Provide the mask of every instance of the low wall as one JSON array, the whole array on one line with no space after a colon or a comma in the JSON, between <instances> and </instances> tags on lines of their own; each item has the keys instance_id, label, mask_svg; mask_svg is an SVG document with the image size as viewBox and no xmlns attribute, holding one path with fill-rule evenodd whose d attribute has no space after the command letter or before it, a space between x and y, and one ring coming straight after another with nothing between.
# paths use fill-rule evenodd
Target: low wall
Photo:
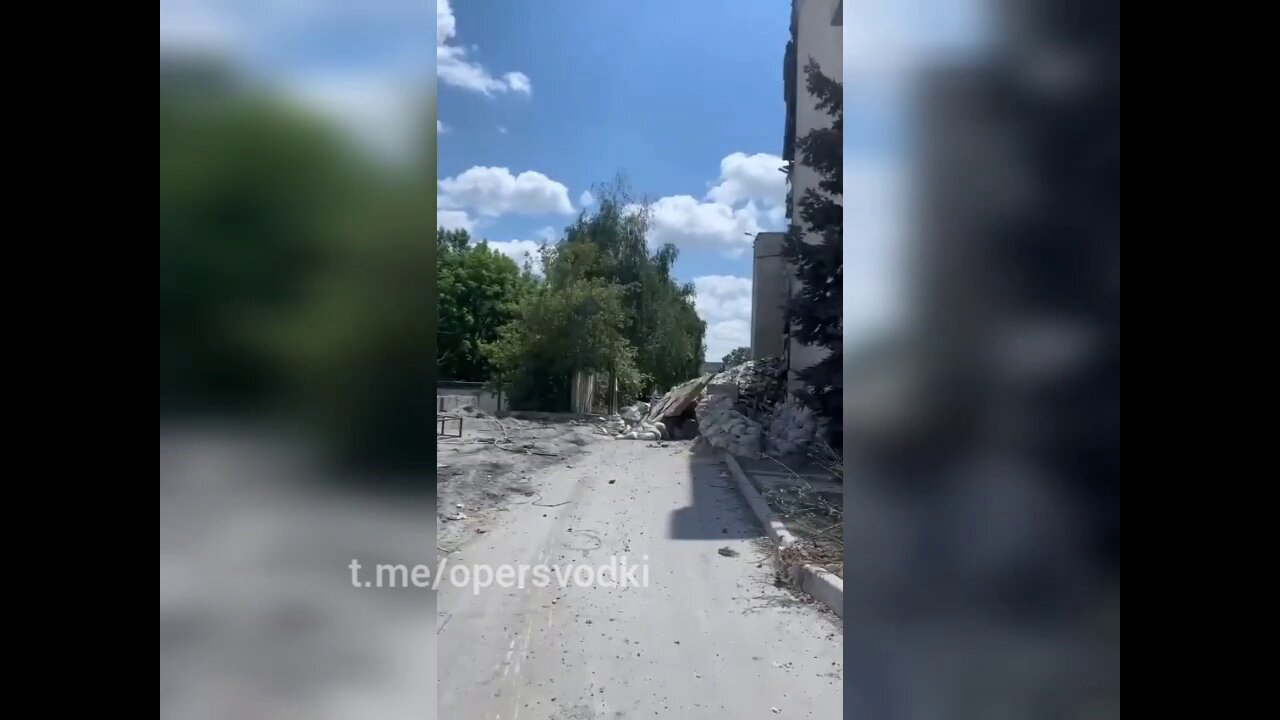
<instances>
[{"instance_id":1,"label":"low wall","mask_svg":"<svg viewBox=\"0 0 1280 720\"><path fill-rule=\"evenodd\" d=\"M504 394L500 408L497 393L482 387L437 387L437 412L444 412L469 406L493 414L506 410L508 406L507 398Z\"/></svg>"}]
</instances>

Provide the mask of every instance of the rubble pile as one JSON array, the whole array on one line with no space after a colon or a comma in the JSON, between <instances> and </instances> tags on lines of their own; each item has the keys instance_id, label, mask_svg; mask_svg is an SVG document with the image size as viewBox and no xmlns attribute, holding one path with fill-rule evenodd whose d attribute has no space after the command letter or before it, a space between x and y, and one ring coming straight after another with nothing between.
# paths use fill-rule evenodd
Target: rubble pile
<instances>
[{"instance_id":1,"label":"rubble pile","mask_svg":"<svg viewBox=\"0 0 1280 720\"><path fill-rule=\"evenodd\" d=\"M788 455L802 451L812 442L815 437L821 435L824 428L823 424L812 409L798 402L793 401L782 405L775 410L768 422L766 434L766 450L772 455Z\"/></svg>"},{"instance_id":2,"label":"rubble pile","mask_svg":"<svg viewBox=\"0 0 1280 720\"><path fill-rule=\"evenodd\" d=\"M710 385L736 385L738 389L738 397L756 409L765 410L770 409L785 396L785 368L780 358L763 358L746 362L725 370L711 378Z\"/></svg>"},{"instance_id":3,"label":"rubble pile","mask_svg":"<svg viewBox=\"0 0 1280 720\"><path fill-rule=\"evenodd\" d=\"M784 404L786 370L780 358L765 358L746 362L714 375L705 375L673 388L653 404L641 402L628 406L619 414L599 418L600 430L620 439L663 440L699 435L712 446L739 456L754 457L766 450L780 455L796 452L812 440L819 427L813 412L798 404Z\"/></svg>"},{"instance_id":4,"label":"rubble pile","mask_svg":"<svg viewBox=\"0 0 1280 720\"><path fill-rule=\"evenodd\" d=\"M648 416L651 409L649 403L640 402L623 408L620 415L609 416L606 420L606 424L602 426L618 439L637 440L662 440L668 437L665 426L660 422L651 421Z\"/></svg>"},{"instance_id":5,"label":"rubble pile","mask_svg":"<svg viewBox=\"0 0 1280 720\"><path fill-rule=\"evenodd\" d=\"M627 424L620 415L615 414L598 418L596 423L598 428L613 436L626 432L628 428Z\"/></svg>"},{"instance_id":6,"label":"rubble pile","mask_svg":"<svg viewBox=\"0 0 1280 720\"><path fill-rule=\"evenodd\" d=\"M762 449L763 429L760 423L750 419L736 408L737 404L733 395L706 394L698 400L695 410L700 434L711 446L725 450L736 456L753 457L758 456Z\"/></svg>"}]
</instances>

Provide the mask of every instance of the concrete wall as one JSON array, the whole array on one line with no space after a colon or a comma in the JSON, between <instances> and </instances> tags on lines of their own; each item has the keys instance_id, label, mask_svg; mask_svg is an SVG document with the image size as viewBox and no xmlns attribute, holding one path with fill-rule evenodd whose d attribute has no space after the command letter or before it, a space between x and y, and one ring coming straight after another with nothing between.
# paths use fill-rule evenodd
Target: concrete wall
<instances>
[{"instance_id":1,"label":"concrete wall","mask_svg":"<svg viewBox=\"0 0 1280 720\"><path fill-rule=\"evenodd\" d=\"M788 280L789 270L780 254L785 234L780 232L764 232L757 235L754 244L752 288L751 337L751 358L756 359L764 357L779 357L783 356L786 329L784 308L788 295Z\"/></svg>"},{"instance_id":2,"label":"concrete wall","mask_svg":"<svg viewBox=\"0 0 1280 720\"><path fill-rule=\"evenodd\" d=\"M454 409L470 406L492 414L509 409L507 396L503 395L501 407L499 406L497 394L487 389L480 387L466 387L442 386L437 388L437 412L443 412Z\"/></svg>"}]
</instances>

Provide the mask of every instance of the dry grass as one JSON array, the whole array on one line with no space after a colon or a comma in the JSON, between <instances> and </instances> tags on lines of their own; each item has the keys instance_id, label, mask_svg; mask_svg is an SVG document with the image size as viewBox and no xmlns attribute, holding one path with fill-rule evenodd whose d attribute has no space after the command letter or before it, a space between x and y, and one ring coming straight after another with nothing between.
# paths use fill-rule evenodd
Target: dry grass
<instances>
[{"instance_id":1,"label":"dry grass","mask_svg":"<svg viewBox=\"0 0 1280 720\"><path fill-rule=\"evenodd\" d=\"M780 561L784 568L797 564L812 564L843 577L843 508L815 489L807 478L776 458L769 458L788 473L790 482L787 486L769 489L762 493L769 505L775 510L796 539L796 544L780 553ZM843 459L824 441L819 440L817 445L808 452L808 458L834 481L843 482Z\"/></svg>"}]
</instances>

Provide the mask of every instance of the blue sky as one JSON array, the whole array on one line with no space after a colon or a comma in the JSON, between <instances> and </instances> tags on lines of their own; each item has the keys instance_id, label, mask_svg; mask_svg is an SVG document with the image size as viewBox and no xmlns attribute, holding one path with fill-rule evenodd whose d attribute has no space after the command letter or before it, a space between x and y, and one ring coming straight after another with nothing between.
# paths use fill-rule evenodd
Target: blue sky
<instances>
[{"instance_id":1,"label":"blue sky","mask_svg":"<svg viewBox=\"0 0 1280 720\"><path fill-rule=\"evenodd\" d=\"M784 122L782 60L789 34L789 3L771 2L653 0L646 2L437 3L437 57L441 223L466 228L517 258L560 233L589 202L583 192L624 172L634 192L654 202L652 243L673 242L681 250L676 275L699 286L699 310L709 323L708 356L714 360L749 339L751 235L763 229L782 229L785 176L780 172Z\"/></svg>"},{"instance_id":2,"label":"blue sky","mask_svg":"<svg viewBox=\"0 0 1280 720\"><path fill-rule=\"evenodd\" d=\"M583 192L623 171L635 192L653 201L652 243L673 242L681 251L675 274L698 287L697 309L708 324L708 359L749 342L752 234L783 227L784 176L779 171L784 121L782 58L789 35L788 0L608 1L436 0L435 19L424 0L161 0L161 48L218 54L283 94L328 115L371 153L391 162L408 157L429 108L433 74L438 94L439 140L438 195L442 225L467 228L517 259L558 234L590 202ZM922 61L970 45L980 33L975 0L845 0L846 169L845 174L845 338L866 336L895 321L901 311L910 167L904 77Z\"/></svg>"}]
</instances>

